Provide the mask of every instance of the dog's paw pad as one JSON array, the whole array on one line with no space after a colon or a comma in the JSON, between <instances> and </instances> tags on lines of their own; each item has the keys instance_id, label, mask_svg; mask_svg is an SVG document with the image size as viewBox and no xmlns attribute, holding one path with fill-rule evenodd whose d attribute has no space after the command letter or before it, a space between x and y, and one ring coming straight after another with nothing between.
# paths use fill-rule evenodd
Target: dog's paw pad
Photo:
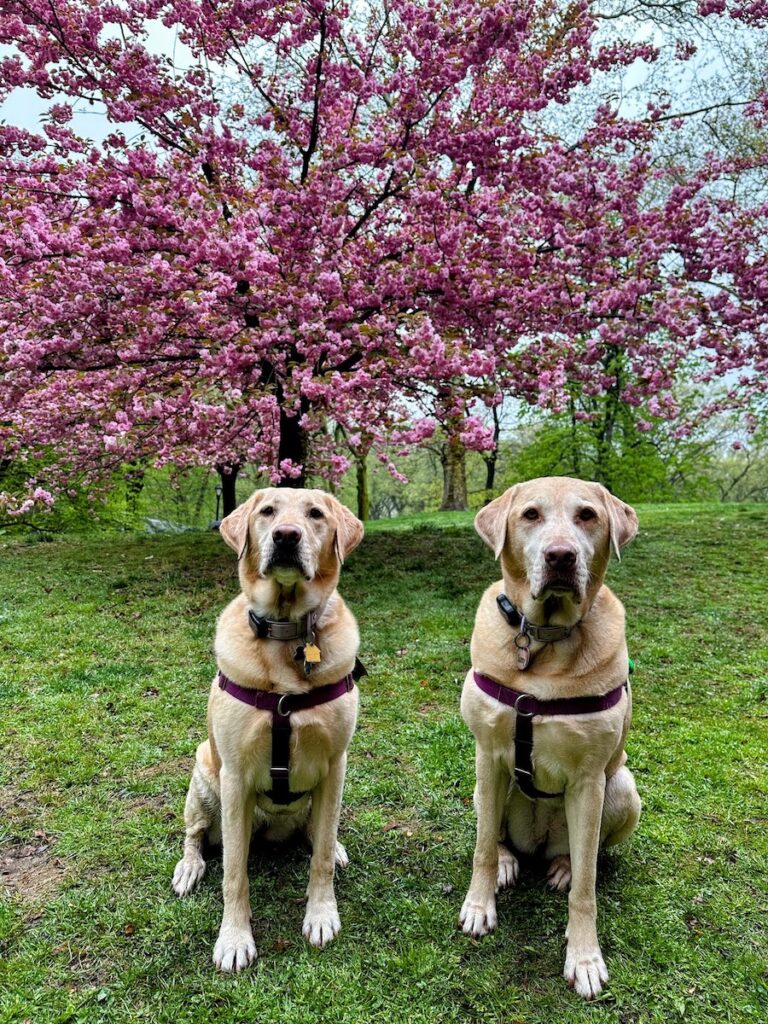
<instances>
[{"instance_id":1,"label":"dog's paw pad","mask_svg":"<svg viewBox=\"0 0 768 1024\"><path fill-rule=\"evenodd\" d=\"M519 872L519 863L517 859L507 847L500 845L498 853L499 857L497 880L497 888L501 890L515 884L518 878Z\"/></svg>"},{"instance_id":2,"label":"dog's paw pad","mask_svg":"<svg viewBox=\"0 0 768 1024\"><path fill-rule=\"evenodd\" d=\"M341 927L339 915L335 905L323 905L318 907L308 908L303 923L302 933L305 939L313 946L321 948L334 939L339 932Z\"/></svg>"},{"instance_id":3,"label":"dog's paw pad","mask_svg":"<svg viewBox=\"0 0 768 1024\"><path fill-rule=\"evenodd\" d=\"M202 878L206 869L205 861L200 855L194 856L188 854L178 862L175 868L172 880L172 888L180 898L187 895L195 888Z\"/></svg>"},{"instance_id":4,"label":"dog's paw pad","mask_svg":"<svg viewBox=\"0 0 768 1024\"><path fill-rule=\"evenodd\" d=\"M497 923L495 901L491 901L485 904L479 903L467 897L461 910L459 919L463 930L467 935L478 938L494 930Z\"/></svg>"},{"instance_id":5,"label":"dog's paw pad","mask_svg":"<svg viewBox=\"0 0 768 1024\"><path fill-rule=\"evenodd\" d=\"M256 947L250 930L246 929L222 928L213 951L213 961L218 970L225 972L238 972L250 965L256 957Z\"/></svg>"},{"instance_id":6,"label":"dog's paw pad","mask_svg":"<svg viewBox=\"0 0 768 1024\"><path fill-rule=\"evenodd\" d=\"M547 883L552 890L561 891L565 891L570 888L571 882L571 863L569 855L563 855L554 858L549 866L547 876Z\"/></svg>"}]
</instances>

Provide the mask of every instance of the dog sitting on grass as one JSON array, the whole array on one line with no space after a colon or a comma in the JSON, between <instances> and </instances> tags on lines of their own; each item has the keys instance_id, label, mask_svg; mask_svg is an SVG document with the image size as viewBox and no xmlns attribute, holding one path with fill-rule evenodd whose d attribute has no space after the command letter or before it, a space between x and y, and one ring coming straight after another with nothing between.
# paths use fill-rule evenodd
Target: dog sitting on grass
<instances>
[{"instance_id":1,"label":"dog sitting on grass","mask_svg":"<svg viewBox=\"0 0 768 1024\"><path fill-rule=\"evenodd\" d=\"M519 862L510 848L526 853L542 852L550 862L549 881L554 889L570 888L565 977L581 996L594 998L608 978L596 931L596 864L599 847L618 844L636 829L641 807L633 776L625 764L624 745L632 716L623 605L603 583L612 546L616 554L638 531L635 511L598 484L550 476L514 486L477 513L476 530L501 560L502 579L488 588L479 604L471 644L472 668L466 677L461 700L462 715L476 739L476 789L477 837L471 882L460 916L464 932L477 938L496 928L496 890L515 883Z\"/></svg>"},{"instance_id":2,"label":"dog sitting on grass","mask_svg":"<svg viewBox=\"0 0 768 1024\"><path fill-rule=\"evenodd\" d=\"M271 488L258 491L220 523L221 536L238 553L241 594L226 607L218 622L215 644L218 669L208 701L208 738L199 745L186 801L184 853L173 874L173 888L180 897L188 894L204 876L203 839L222 844L224 914L212 959L221 971L240 971L255 959L246 861L253 829L263 829L267 839L278 841L305 827L312 849L303 934L310 943L321 948L338 934L340 923L334 889L334 866L347 867L348 857L337 838L347 750L356 726L358 696L355 684L359 635L355 619L336 590L342 561L363 538L363 524L333 497L318 490Z\"/></svg>"}]
</instances>

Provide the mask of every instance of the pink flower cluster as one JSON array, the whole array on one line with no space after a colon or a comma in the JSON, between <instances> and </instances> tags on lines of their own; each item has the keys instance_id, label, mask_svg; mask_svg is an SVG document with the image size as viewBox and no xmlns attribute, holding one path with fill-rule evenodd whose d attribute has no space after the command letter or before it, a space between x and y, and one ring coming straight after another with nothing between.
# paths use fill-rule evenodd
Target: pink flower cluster
<instances>
[{"instance_id":1,"label":"pink flower cluster","mask_svg":"<svg viewBox=\"0 0 768 1024\"><path fill-rule=\"evenodd\" d=\"M362 18L353 4L150 0L96 5L88 0L9 0L0 10L0 97L27 87L54 101L39 132L0 124L0 239L0 460L34 459L39 469L17 511L45 503L75 477L88 486L124 462L260 466L271 480L300 480L308 469L336 480L353 457L372 451L390 464L392 451L422 443L439 426L470 448L485 450L494 439L468 410L509 393L540 407L561 409L575 386L594 396L616 385L610 362L621 352L627 371L621 398L663 417L676 414L669 396L677 374L693 355L707 353L710 376L744 369L745 394L765 389L768 376L766 206L729 199L721 185L732 173L765 170L765 153L729 163L711 157L695 170L656 168L652 141L669 128L661 107L632 122L603 105L575 141L555 138L539 115L607 68L656 57L646 43L596 47L591 5L580 1L554 29L548 0L392 0ZM103 103L112 131L99 147L77 133L71 109L85 98ZM151 50L148 25L156 20L177 31L188 52L179 67ZM767 16L765 3L729 6L730 15L758 24ZM701 13L726 11L726 0L701 0ZM759 120L768 108L762 95L744 114Z\"/></svg>"}]
</instances>

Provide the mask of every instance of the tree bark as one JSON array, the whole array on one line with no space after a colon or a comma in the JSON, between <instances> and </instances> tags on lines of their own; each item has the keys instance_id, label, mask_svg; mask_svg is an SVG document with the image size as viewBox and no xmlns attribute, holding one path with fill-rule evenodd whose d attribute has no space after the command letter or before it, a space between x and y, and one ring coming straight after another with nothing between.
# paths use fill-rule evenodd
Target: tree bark
<instances>
[{"instance_id":1,"label":"tree bark","mask_svg":"<svg viewBox=\"0 0 768 1024\"><path fill-rule=\"evenodd\" d=\"M301 419L309 410L309 403L302 398L299 411L292 415L287 415L282 402L282 395L277 395L280 403L280 434L278 450L278 466L285 460L289 460L295 465L301 465L301 473L296 477L285 477L276 486L305 488L306 484L306 473L305 468L308 446L308 437L305 429L301 424Z\"/></svg>"},{"instance_id":2,"label":"tree bark","mask_svg":"<svg viewBox=\"0 0 768 1024\"><path fill-rule=\"evenodd\" d=\"M230 466L226 466L217 465L216 470L219 476L222 490L222 519L234 511L237 506L236 487L236 480L240 467L238 464Z\"/></svg>"},{"instance_id":3,"label":"tree bark","mask_svg":"<svg viewBox=\"0 0 768 1024\"><path fill-rule=\"evenodd\" d=\"M494 445L492 450L483 455L486 466L485 497L484 504L489 503L493 497L492 492L494 487L498 456L498 452L500 437L500 418L498 412L498 406L493 406L492 411L494 426Z\"/></svg>"},{"instance_id":4,"label":"tree bark","mask_svg":"<svg viewBox=\"0 0 768 1024\"><path fill-rule=\"evenodd\" d=\"M356 457L357 495L357 515L360 520L364 522L370 518L370 501L368 477L368 465L366 455Z\"/></svg>"},{"instance_id":5,"label":"tree bark","mask_svg":"<svg viewBox=\"0 0 768 1024\"><path fill-rule=\"evenodd\" d=\"M139 498L144 487L145 473L144 467L131 462L126 468L125 473L126 506L129 514L135 515L137 511Z\"/></svg>"},{"instance_id":6,"label":"tree bark","mask_svg":"<svg viewBox=\"0 0 768 1024\"><path fill-rule=\"evenodd\" d=\"M440 510L466 510L468 506L466 475L466 453L459 437L448 438L444 447L441 459L443 470L443 497Z\"/></svg>"}]
</instances>

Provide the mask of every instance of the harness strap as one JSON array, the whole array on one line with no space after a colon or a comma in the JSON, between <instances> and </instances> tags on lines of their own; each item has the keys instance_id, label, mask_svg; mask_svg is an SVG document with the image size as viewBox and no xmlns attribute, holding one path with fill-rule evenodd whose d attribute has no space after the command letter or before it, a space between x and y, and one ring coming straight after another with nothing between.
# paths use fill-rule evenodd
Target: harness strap
<instances>
[{"instance_id":1,"label":"harness strap","mask_svg":"<svg viewBox=\"0 0 768 1024\"><path fill-rule=\"evenodd\" d=\"M530 799L556 798L563 795L548 793L540 790L534 785L533 746L533 716L548 716L586 714L608 710L619 702L628 686L628 681L603 695L541 700L532 695L500 684L489 677L473 671L474 682L481 690L501 703L511 707L516 711L514 747L515 759L514 777L522 792Z\"/></svg>"},{"instance_id":2,"label":"harness strap","mask_svg":"<svg viewBox=\"0 0 768 1024\"><path fill-rule=\"evenodd\" d=\"M562 794L545 792L537 788L534 783L533 748L533 737L532 716L518 714L515 725L515 736L514 740L515 756L515 762L514 773L516 782L523 793L531 800L561 797Z\"/></svg>"},{"instance_id":3,"label":"harness strap","mask_svg":"<svg viewBox=\"0 0 768 1024\"><path fill-rule=\"evenodd\" d=\"M288 805L306 794L291 792L289 782L290 757L291 715L296 711L304 710L337 699L354 688L356 679L367 673L361 663L357 659L353 671L337 682L318 687L305 693L294 694L269 692L240 686L219 670L218 677L218 687L238 700L260 710L269 710L272 715L272 742L270 776L273 788L265 794L276 804Z\"/></svg>"},{"instance_id":4,"label":"harness strap","mask_svg":"<svg viewBox=\"0 0 768 1024\"><path fill-rule=\"evenodd\" d=\"M270 776L272 783L272 789L266 793L273 803L284 805L290 804L301 797L305 793L291 793L289 781L291 723L290 714L284 716L273 711L272 722L272 742Z\"/></svg>"}]
</instances>

